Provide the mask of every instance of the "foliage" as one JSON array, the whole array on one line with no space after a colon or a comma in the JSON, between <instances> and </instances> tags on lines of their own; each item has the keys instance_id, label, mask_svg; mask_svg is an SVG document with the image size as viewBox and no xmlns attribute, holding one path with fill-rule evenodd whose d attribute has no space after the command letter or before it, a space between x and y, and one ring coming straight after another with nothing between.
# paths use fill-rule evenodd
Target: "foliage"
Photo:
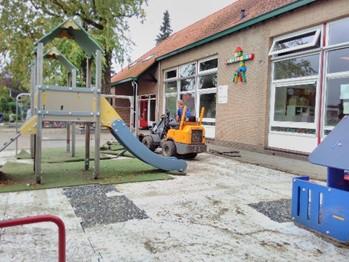
<instances>
[{"instance_id":1,"label":"foliage","mask_svg":"<svg viewBox=\"0 0 349 262\"><path fill-rule=\"evenodd\" d=\"M171 28L170 21L170 15L167 9L163 14L163 20L162 24L160 28L160 33L157 35L156 40L157 44L169 37L170 35L173 31Z\"/></svg>"},{"instance_id":2,"label":"foliage","mask_svg":"<svg viewBox=\"0 0 349 262\"><path fill-rule=\"evenodd\" d=\"M130 43L126 35L128 28L128 18L135 17L144 18L144 13L142 7L146 0L93 0L89 1L73 0L68 1L64 0L2 0L0 4L0 22L2 26L0 28L0 59L4 61L6 70L27 89L29 88L30 65L35 41L56 25L69 17L78 17L81 21L84 28L100 43L104 50L103 85L102 91L107 93L110 92L110 83L112 59L114 57L119 63L123 63ZM86 63L83 55L77 46L67 41L57 40L54 44L83 72L86 67ZM55 75L57 69L51 68L46 73ZM59 80L62 82L66 81L65 77Z\"/></svg>"},{"instance_id":3,"label":"foliage","mask_svg":"<svg viewBox=\"0 0 349 262\"><path fill-rule=\"evenodd\" d=\"M14 100L9 94L8 90L6 88L2 87L0 87L0 113L3 113L4 120L7 121L9 120L10 115L15 113L16 111L16 104Z\"/></svg>"}]
</instances>

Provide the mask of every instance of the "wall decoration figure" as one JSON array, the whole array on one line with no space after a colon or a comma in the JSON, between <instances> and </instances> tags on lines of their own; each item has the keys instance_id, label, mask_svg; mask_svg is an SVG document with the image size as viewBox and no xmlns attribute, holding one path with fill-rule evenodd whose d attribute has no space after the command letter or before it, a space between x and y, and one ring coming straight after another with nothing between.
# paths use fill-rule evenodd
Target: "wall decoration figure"
<instances>
[{"instance_id":1,"label":"wall decoration figure","mask_svg":"<svg viewBox=\"0 0 349 262\"><path fill-rule=\"evenodd\" d=\"M234 52L234 56L230 59L227 62L228 66L230 64L239 63L239 65L238 69L234 72L233 77L233 82L236 83L240 82L245 83L247 82L246 74L247 68L245 62L254 59L254 54L244 54L242 49L241 47L237 47Z\"/></svg>"}]
</instances>

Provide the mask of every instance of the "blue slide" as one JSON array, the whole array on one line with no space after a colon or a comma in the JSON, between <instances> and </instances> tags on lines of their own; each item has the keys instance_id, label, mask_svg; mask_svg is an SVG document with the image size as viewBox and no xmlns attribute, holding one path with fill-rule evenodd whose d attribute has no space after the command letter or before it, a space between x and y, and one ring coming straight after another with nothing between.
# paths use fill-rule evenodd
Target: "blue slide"
<instances>
[{"instance_id":1,"label":"blue slide","mask_svg":"<svg viewBox=\"0 0 349 262\"><path fill-rule=\"evenodd\" d=\"M131 153L136 157L148 164L159 169L167 171L175 171L179 172L184 173L187 167L186 161L172 157L165 157L155 153L150 150L139 141L130 131L126 124L121 120L115 120L112 124L111 132L116 139Z\"/></svg>"}]
</instances>

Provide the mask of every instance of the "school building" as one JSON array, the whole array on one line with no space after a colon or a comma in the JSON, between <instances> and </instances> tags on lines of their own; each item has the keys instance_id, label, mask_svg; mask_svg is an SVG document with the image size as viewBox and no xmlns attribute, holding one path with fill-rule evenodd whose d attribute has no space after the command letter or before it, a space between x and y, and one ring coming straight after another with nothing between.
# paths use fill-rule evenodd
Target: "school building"
<instances>
[{"instance_id":1,"label":"school building","mask_svg":"<svg viewBox=\"0 0 349 262\"><path fill-rule=\"evenodd\" d=\"M215 143L256 150L272 149L306 154L312 151L349 110L349 60L349 0L262 0L239 0L226 7L172 35L112 77L112 93L119 95L131 95L137 98L136 109L139 120L137 124L141 129L149 126L168 110L175 115L177 99L183 99L194 116L198 117L201 107L205 107L204 125L206 129L206 137L212 139ZM128 100L116 100L116 107L121 107L125 119L129 119L130 110L127 106Z\"/></svg>"}]
</instances>

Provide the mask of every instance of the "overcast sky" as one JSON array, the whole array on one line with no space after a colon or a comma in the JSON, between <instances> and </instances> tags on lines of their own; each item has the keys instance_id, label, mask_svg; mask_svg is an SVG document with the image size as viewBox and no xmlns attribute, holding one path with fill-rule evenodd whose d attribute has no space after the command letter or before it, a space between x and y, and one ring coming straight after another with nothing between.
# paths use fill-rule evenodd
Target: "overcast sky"
<instances>
[{"instance_id":1,"label":"overcast sky","mask_svg":"<svg viewBox=\"0 0 349 262\"><path fill-rule=\"evenodd\" d=\"M170 12L171 26L174 33L187 26L232 3L235 0L149 0L148 4L145 8L146 15L146 19L142 25L138 19L129 19L130 30L129 37L136 44L130 54L133 61L155 46L155 40L156 36L159 32L163 17L163 13L166 9Z\"/></svg>"}]
</instances>

